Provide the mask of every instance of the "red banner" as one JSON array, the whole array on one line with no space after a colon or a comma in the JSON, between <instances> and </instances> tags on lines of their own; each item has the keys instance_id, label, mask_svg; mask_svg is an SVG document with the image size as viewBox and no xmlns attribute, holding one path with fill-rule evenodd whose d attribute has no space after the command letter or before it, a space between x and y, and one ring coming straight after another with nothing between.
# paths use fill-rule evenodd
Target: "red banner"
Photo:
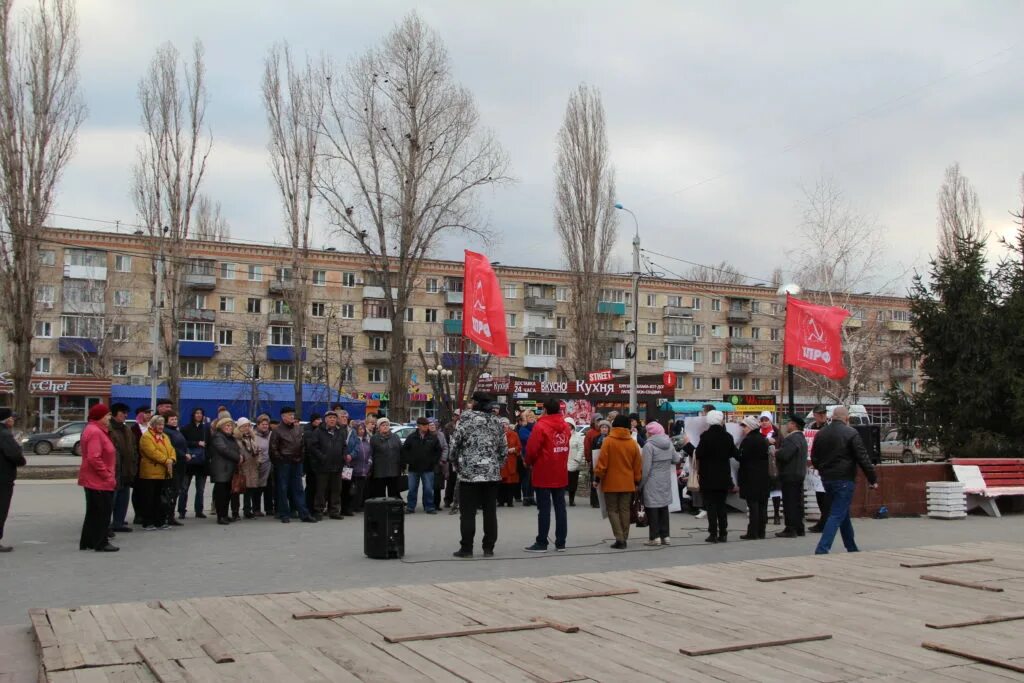
<instances>
[{"instance_id":1,"label":"red banner","mask_svg":"<svg viewBox=\"0 0 1024 683\"><path fill-rule=\"evenodd\" d=\"M604 369L606 370L593 371L587 373L587 382L606 382L613 381L614 377L614 372L610 369Z\"/></svg>"},{"instance_id":2,"label":"red banner","mask_svg":"<svg viewBox=\"0 0 1024 683\"><path fill-rule=\"evenodd\" d=\"M463 315L463 335L474 342L484 351L500 357L507 357L509 353L504 307L498 280L488 260L484 255L465 250L465 259Z\"/></svg>"},{"instance_id":3,"label":"red banner","mask_svg":"<svg viewBox=\"0 0 1024 683\"><path fill-rule=\"evenodd\" d=\"M843 308L816 305L790 296L787 301L785 342L784 347L784 363L806 369L834 380L845 378L846 372L842 358L842 327L845 319L852 314Z\"/></svg>"}]
</instances>

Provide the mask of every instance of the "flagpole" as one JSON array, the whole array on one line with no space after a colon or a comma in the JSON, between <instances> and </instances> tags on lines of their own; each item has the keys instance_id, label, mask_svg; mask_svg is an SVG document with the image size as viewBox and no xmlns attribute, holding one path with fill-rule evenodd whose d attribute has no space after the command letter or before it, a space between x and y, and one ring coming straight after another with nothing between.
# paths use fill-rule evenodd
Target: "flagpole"
<instances>
[{"instance_id":1,"label":"flagpole","mask_svg":"<svg viewBox=\"0 0 1024 683\"><path fill-rule=\"evenodd\" d=\"M790 297L801 292L800 286L793 284L786 284L779 287L777 291L777 296L783 300L785 305L784 322L784 331L788 329L789 303ZM795 397L794 366L791 364L786 364L786 372L785 377L787 381L788 397L788 410L790 415L795 414ZM786 336L784 332L783 337L783 357L785 357Z\"/></svg>"},{"instance_id":2,"label":"flagpole","mask_svg":"<svg viewBox=\"0 0 1024 683\"><path fill-rule=\"evenodd\" d=\"M461 413L465 403L463 395L465 386L464 382L465 372L465 337L464 334L460 336L460 356L459 371L458 394L458 409Z\"/></svg>"}]
</instances>

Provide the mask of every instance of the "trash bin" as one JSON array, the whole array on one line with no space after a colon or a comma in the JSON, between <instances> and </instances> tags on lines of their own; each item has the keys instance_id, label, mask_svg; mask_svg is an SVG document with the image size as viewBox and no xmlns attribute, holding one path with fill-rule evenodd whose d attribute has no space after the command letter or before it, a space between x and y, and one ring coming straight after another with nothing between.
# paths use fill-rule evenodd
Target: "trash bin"
<instances>
[{"instance_id":1,"label":"trash bin","mask_svg":"<svg viewBox=\"0 0 1024 683\"><path fill-rule=\"evenodd\" d=\"M401 498L373 498L365 501L364 510L364 552L367 557L374 559L386 559L399 558L404 555L404 525L405 503Z\"/></svg>"}]
</instances>

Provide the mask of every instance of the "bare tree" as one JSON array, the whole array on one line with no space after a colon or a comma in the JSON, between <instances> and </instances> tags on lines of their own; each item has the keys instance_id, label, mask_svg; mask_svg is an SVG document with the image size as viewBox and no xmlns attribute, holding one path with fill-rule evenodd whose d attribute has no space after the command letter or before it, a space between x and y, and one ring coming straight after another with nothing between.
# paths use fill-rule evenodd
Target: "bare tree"
<instances>
[{"instance_id":1,"label":"bare tree","mask_svg":"<svg viewBox=\"0 0 1024 683\"><path fill-rule=\"evenodd\" d=\"M801 246L795 257L794 278L804 290L803 297L825 305L845 307L853 313L853 321L843 327L843 346L848 375L837 382L814 374L798 372L799 384L819 397L841 403L856 402L870 379L886 367L895 346L881 340L889 338L882 322L857 307L855 300L857 294L880 295L890 293L895 283L905 276L905 272L893 276L891 264L887 264L884 228L873 219L852 207L841 191L830 179L822 178L813 188L804 190L803 222L798 233L798 242Z\"/></svg>"},{"instance_id":2,"label":"bare tree","mask_svg":"<svg viewBox=\"0 0 1024 683\"><path fill-rule=\"evenodd\" d=\"M77 17L73 0L39 0L35 11L26 10L16 21L11 18L11 0L1 0L0 5L0 208L4 228L0 240L0 291L6 304L0 308L4 332L11 347L14 408L22 425L27 425L30 415L31 342L34 332L35 291L39 281L39 244L37 240L53 204L57 184L72 155L77 131L87 112L79 89L78 68L79 45Z\"/></svg>"},{"instance_id":3,"label":"bare tree","mask_svg":"<svg viewBox=\"0 0 1024 683\"><path fill-rule=\"evenodd\" d=\"M938 255L941 258L955 257L964 240L985 240L985 233L980 204L977 193L966 176L962 175L958 162L946 168L943 184L938 192L938 230L939 234Z\"/></svg>"},{"instance_id":4,"label":"bare tree","mask_svg":"<svg viewBox=\"0 0 1024 683\"><path fill-rule=\"evenodd\" d=\"M698 282L720 284L745 284L747 278L743 275L732 265L725 260L715 265L695 265L690 267L685 273L686 279Z\"/></svg>"},{"instance_id":5,"label":"bare tree","mask_svg":"<svg viewBox=\"0 0 1024 683\"><path fill-rule=\"evenodd\" d=\"M424 258L450 233L487 237L488 233L476 209L477 191L507 180L508 157L490 132L482 130L472 94L454 81L447 52L440 36L415 14L408 15L384 40L382 45L352 62L343 73L327 62L319 71L319 87L326 100L320 126L322 152L318 155L317 186L337 233L352 239L367 256L374 283L382 288L382 304L391 323L392 354L389 369L389 415L400 420L408 417L404 315Z\"/></svg>"},{"instance_id":6,"label":"bare tree","mask_svg":"<svg viewBox=\"0 0 1024 683\"><path fill-rule=\"evenodd\" d=\"M208 195L199 194L194 205L193 227L191 231L191 238L196 240L226 242L230 240L230 226L223 214L220 201L214 202Z\"/></svg>"},{"instance_id":7,"label":"bare tree","mask_svg":"<svg viewBox=\"0 0 1024 683\"><path fill-rule=\"evenodd\" d=\"M194 42L190 63L185 63L177 49L168 42L158 49L145 76L139 82L138 95L142 110L141 119L145 136L133 174L133 200L151 238L153 252L164 254L163 262L154 259L154 280L157 266L164 269L162 295L164 306L159 309L161 345L166 365L169 397L177 406L180 396L180 364L177 351L178 339L178 321L182 320L187 297L187 241L190 236L194 209L213 139L205 126L207 95L205 80L204 51L201 41Z\"/></svg>"},{"instance_id":8,"label":"bare tree","mask_svg":"<svg viewBox=\"0 0 1024 683\"><path fill-rule=\"evenodd\" d=\"M605 364L610 356L608 342L601 337L598 302L604 277L609 271L609 261L617 236L617 218L614 207L615 193L615 173L610 161L604 111L599 91L582 84L570 96L558 138L558 159L556 163L555 222L570 275L572 329L574 334L570 342L568 369L571 376L578 377Z\"/></svg>"},{"instance_id":9,"label":"bare tree","mask_svg":"<svg viewBox=\"0 0 1024 683\"><path fill-rule=\"evenodd\" d=\"M314 193L314 178L319 137L317 125L323 116L322 93L317 89L312 67L308 61L302 68L294 64L288 45L272 46L265 60L263 83L263 95L270 135L268 146L272 173L281 197L284 216L284 232L290 251L287 266L288 278L278 278L292 317L293 362L295 379L295 409L302 415L304 348L309 305L308 286L311 276L308 265L311 217Z\"/></svg>"}]
</instances>

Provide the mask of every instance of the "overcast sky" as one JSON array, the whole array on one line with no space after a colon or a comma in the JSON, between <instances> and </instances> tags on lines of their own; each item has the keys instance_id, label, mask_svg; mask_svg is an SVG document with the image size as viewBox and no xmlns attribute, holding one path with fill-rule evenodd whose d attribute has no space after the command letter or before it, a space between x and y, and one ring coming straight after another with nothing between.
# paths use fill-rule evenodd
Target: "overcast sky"
<instances>
[{"instance_id":1,"label":"overcast sky","mask_svg":"<svg viewBox=\"0 0 1024 683\"><path fill-rule=\"evenodd\" d=\"M171 40L185 53L195 37L206 43L209 95L208 123L215 139L204 190L222 203L235 238L268 241L281 230L277 200L266 159L266 129L259 89L264 54L275 41L288 40L296 51L326 52L343 61L373 46L412 7L446 40L456 77L474 92L483 118L509 152L517 183L479 196L500 241L487 250L490 257L508 264L561 266L552 219L554 142L569 92L582 81L602 91L620 200L637 212L644 248L700 263L732 262L744 273L763 278L785 262L800 225L802 188L830 175L854 204L887 228L892 266L924 265L935 244L935 197L946 166L957 160L980 194L988 227L996 237L1013 232L1009 211L1019 206L1019 185L1024 166L1024 90L1021 86L1023 4L1017 1L822 2L528 1L347 2L340 0L163 0L80 0L83 87L90 113L62 185L56 212L83 217L138 222L129 194L130 171L139 137L137 83L158 44ZM632 224L620 222L620 265L628 266ZM463 243L452 239L437 255L460 258ZM653 256L663 271L683 272L687 265ZM97 228L104 224L61 218L53 221L70 227Z\"/></svg>"}]
</instances>

